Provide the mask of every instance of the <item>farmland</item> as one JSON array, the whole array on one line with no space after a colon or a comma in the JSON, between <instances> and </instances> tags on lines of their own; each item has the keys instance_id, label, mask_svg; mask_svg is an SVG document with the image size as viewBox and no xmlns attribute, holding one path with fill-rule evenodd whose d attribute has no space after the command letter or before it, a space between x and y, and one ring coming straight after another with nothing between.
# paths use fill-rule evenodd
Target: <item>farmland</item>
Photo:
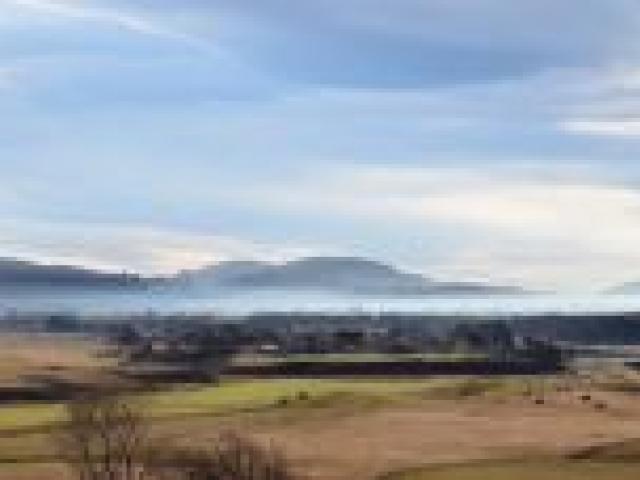
<instances>
[{"instance_id":1,"label":"farmland","mask_svg":"<svg viewBox=\"0 0 640 480\"><path fill-rule=\"evenodd\" d=\"M628 371L584 384L562 375L528 377L510 376L475 377L387 378L259 379L224 377L216 384L167 385L152 391L129 392L129 398L150 422L152 436L187 445L207 445L216 434L227 430L240 431L262 443L279 445L295 465L317 479L337 480L354 478L396 480L448 479L475 480L510 478L578 478L592 480L615 478L625 479L637 474L635 438L640 438L640 409L636 400L638 379ZM0 408L0 479L41 480L65 478L65 470L57 464L56 437L58 428L65 419L65 408L58 402L4 403ZM64 339L49 341L47 353L15 347L23 356L11 355L13 372L5 368L5 383L22 381L24 371L58 373L74 378L107 372L114 362L88 342ZM619 445L614 451L604 450L578 458L572 456L605 445ZM39 346L27 338L22 345Z\"/></svg>"}]
</instances>

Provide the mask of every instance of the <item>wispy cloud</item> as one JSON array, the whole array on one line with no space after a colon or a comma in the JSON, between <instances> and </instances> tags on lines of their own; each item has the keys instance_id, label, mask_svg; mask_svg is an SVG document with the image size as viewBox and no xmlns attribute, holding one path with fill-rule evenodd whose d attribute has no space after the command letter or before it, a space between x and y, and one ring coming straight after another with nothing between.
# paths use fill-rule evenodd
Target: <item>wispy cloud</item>
<instances>
[{"instance_id":1,"label":"wispy cloud","mask_svg":"<svg viewBox=\"0 0 640 480\"><path fill-rule=\"evenodd\" d=\"M592 120L586 119L577 119L564 121L560 123L560 128L569 133L590 135L605 136L630 137L640 137L640 119L614 119L610 120L602 119L596 119Z\"/></svg>"},{"instance_id":2,"label":"wispy cloud","mask_svg":"<svg viewBox=\"0 0 640 480\"><path fill-rule=\"evenodd\" d=\"M558 112L561 118L557 121L557 127L561 132L577 135L599 137L640 137L640 118L638 111L640 104L640 76L639 59L630 59L622 65L615 65L591 72L590 79L583 78L577 85L589 85L588 89Z\"/></svg>"},{"instance_id":3,"label":"wispy cloud","mask_svg":"<svg viewBox=\"0 0 640 480\"><path fill-rule=\"evenodd\" d=\"M128 14L117 9L104 7L88 3L81 0L5 0L15 6L25 8L37 13L55 16L73 20L104 23L138 34L152 36L175 41L205 51L218 51L213 43L194 35L170 29L137 15Z\"/></svg>"},{"instance_id":4,"label":"wispy cloud","mask_svg":"<svg viewBox=\"0 0 640 480\"><path fill-rule=\"evenodd\" d=\"M18 219L2 219L0 223L0 257L16 257L45 263L78 265L109 271L129 270L149 274L170 274L183 269L196 268L226 260L239 259L254 259L280 261L320 252L312 247L292 244L271 244L231 235L197 234L142 225L115 224L65 223Z\"/></svg>"},{"instance_id":5,"label":"wispy cloud","mask_svg":"<svg viewBox=\"0 0 640 480\"><path fill-rule=\"evenodd\" d=\"M18 79L20 75L21 71L19 68L11 67L0 67L0 90L9 89L17 85Z\"/></svg>"}]
</instances>

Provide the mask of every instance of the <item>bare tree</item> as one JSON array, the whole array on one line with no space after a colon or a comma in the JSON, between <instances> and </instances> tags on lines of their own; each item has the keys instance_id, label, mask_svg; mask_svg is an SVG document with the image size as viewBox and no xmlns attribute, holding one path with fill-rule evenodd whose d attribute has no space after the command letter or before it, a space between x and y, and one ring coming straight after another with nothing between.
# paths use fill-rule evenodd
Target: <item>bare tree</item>
<instances>
[{"instance_id":1,"label":"bare tree","mask_svg":"<svg viewBox=\"0 0 640 480\"><path fill-rule=\"evenodd\" d=\"M142 464L147 441L146 429L141 414L127 400L115 395L94 395L68 403L68 423L64 429L59 444L63 458L75 473L79 480L139 480L144 477Z\"/></svg>"}]
</instances>

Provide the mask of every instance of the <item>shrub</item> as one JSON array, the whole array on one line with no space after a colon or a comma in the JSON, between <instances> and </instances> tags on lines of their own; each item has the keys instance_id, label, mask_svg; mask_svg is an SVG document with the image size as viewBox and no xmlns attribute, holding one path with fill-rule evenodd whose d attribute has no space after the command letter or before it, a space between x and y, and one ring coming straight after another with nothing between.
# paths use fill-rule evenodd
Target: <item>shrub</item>
<instances>
[{"instance_id":1,"label":"shrub","mask_svg":"<svg viewBox=\"0 0 640 480\"><path fill-rule=\"evenodd\" d=\"M155 460L149 462L148 470L154 480L293 480L297 479L289 464L281 453L274 448L264 448L234 433L228 433L218 437L211 449L175 448L155 449Z\"/></svg>"},{"instance_id":2,"label":"shrub","mask_svg":"<svg viewBox=\"0 0 640 480\"><path fill-rule=\"evenodd\" d=\"M146 425L141 414L126 399L113 395L101 396L95 395L68 403L68 421L63 430L60 443L62 458L70 467L78 480L292 480L296 478L284 456L274 448L264 448L234 433L228 433L219 437L209 449L167 447L164 441L162 445L153 443L148 436Z\"/></svg>"}]
</instances>

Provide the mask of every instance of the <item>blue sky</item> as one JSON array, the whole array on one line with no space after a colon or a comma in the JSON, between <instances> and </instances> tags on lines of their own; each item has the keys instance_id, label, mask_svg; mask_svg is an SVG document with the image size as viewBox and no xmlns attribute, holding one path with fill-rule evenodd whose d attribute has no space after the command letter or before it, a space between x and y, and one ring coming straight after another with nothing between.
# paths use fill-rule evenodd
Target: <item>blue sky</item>
<instances>
[{"instance_id":1,"label":"blue sky","mask_svg":"<svg viewBox=\"0 0 640 480\"><path fill-rule=\"evenodd\" d=\"M0 0L0 255L144 272L169 272L224 260L254 258L279 261L304 255L362 255L382 260L441 279L482 280L570 290L594 289L640 277L640 7L635 0L575 0L530 2L505 0L75 0Z\"/></svg>"}]
</instances>

